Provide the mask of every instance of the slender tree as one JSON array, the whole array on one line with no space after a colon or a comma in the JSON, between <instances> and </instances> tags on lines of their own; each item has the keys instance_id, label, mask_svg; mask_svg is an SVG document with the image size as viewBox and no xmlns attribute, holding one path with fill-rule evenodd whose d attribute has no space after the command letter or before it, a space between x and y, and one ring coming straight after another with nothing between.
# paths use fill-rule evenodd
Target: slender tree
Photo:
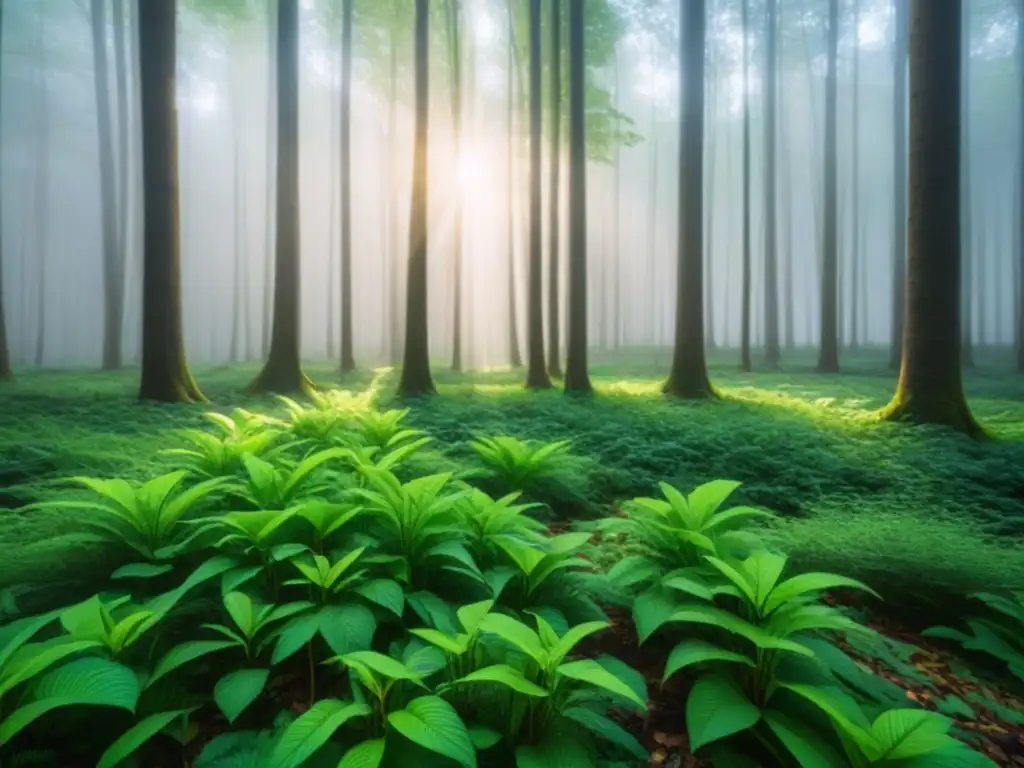
<instances>
[{"instance_id":1,"label":"slender tree","mask_svg":"<svg viewBox=\"0 0 1024 768\"><path fill-rule=\"evenodd\" d=\"M508 49L507 94L507 164L508 198L507 214L508 218L507 254L508 274L508 319L510 364L513 369L521 368L523 363L520 349L517 304L516 277L515 206L516 191L515 156L515 85L514 80L518 70L515 64L515 31L511 0L507 3L509 44Z\"/></svg>"},{"instance_id":2,"label":"slender tree","mask_svg":"<svg viewBox=\"0 0 1024 768\"><path fill-rule=\"evenodd\" d=\"M542 136L541 107L541 0L529 0L529 49L530 178L529 213L528 367L526 386L533 389L546 389L552 386L545 364L544 345L542 257L542 232L543 226L541 209L542 167L541 140Z\"/></svg>"},{"instance_id":3,"label":"slender tree","mask_svg":"<svg viewBox=\"0 0 1024 768\"><path fill-rule=\"evenodd\" d=\"M742 0L741 9L743 38L742 53L743 134L742 139L743 150L742 191L743 196L742 209L742 266L741 309L741 370L747 372L751 371L751 290L752 286L751 263L751 198L750 193L751 129L749 87L749 0Z\"/></svg>"},{"instance_id":4,"label":"slender tree","mask_svg":"<svg viewBox=\"0 0 1024 768\"><path fill-rule=\"evenodd\" d=\"M277 60L280 55L277 42L278 10L278 0L267 0L267 73L266 128L264 242L264 272L263 309L261 321L261 345L263 357L267 357L271 345L274 292L275 245L274 236L276 217L274 213L278 182L275 178L275 134L278 112L278 94L280 90L277 75Z\"/></svg>"},{"instance_id":5,"label":"slender tree","mask_svg":"<svg viewBox=\"0 0 1024 768\"><path fill-rule=\"evenodd\" d=\"M961 195L961 46L962 0L911 0L909 50L910 106L909 208L906 316L902 366L896 396L882 414L888 419L945 425L974 436L981 433L964 396L960 358Z\"/></svg>"},{"instance_id":6,"label":"slender tree","mask_svg":"<svg viewBox=\"0 0 1024 768\"><path fill-rule=\"evenodd\" d=\"M614 152L613 213L613 233L611 256L613 260L613 290L612 313L613 326L612 347L617 350L623 344L623 323L621 307L622 278L620 253L621 243L621 145L617 141ZM618 51L616 50L613 67L614 73L614 107L616 111L620 110L621 89Z\"/></svg>"},{"instance_id":7,"label":"slender tree","mask_svg":"<svg viewBox=\"0 0 1024 768\"><path fill-rule=\"evenodd\" d=\"M824 191L825 203L822 251L820 342L818 371L824 373L836 373L839 369L838 284L838 239L837 127L838 95L837 81L838 55L838 0L829 0L828 65L826 80L826 99L824 177Z\"/></svg>"},{"instance_id":8,"label":"slender tree","mask_svg":"<svg viewBox=\"0 0 1024 768\"><path fill-rule=\"evenodd\" d=\"M427 153L429 129L429 0L416 0L414 45L415 69L415 130L408 266L407 273L407 303L404 360L397 394L403 397L419 397L437 393L431 376L429 360L427 260L428 226L428 192L429 186Z\"/></svg>"},{"instance_id":9,"label":"slender tree","mask_svg":"<svg viewBox=\"0 0 1024 768\"><path fill-rule=\"evenodd\" d=\"M461 151L462 133L462 65L461 38L461 7L460 0L446 0L446 10L451 98L454 149L457 157ZM458 372L463 368L462 356L463 276L463 189L458 184L455 193L453 265L453 333L452 370Z\"/></svg>"},{"instance_id":10,"label":"slender tree","mask_svg":"<svg viewBox=\"0 0 1024 768\"><path fill-rule=\"evenodd\" d=\"M666 393L683 398L706 398L715 396L707 371L704 345L703 268L703 203L706 16L705 0L690 0L682 6L680 17L680 36L681 96L678 241L678 265L675 340L671 372L664 388Z\"/></svg>"},{"instance_id":11,"label":"slender tree","mask_svg":"<svg viewBox=\"0 0 1024 768\"><path fill-rule=\"evenodd\" d=\"M40 52L36 68L35 100L34 117L35 180L33 199L34 213L33 218L37 271L38 278L36 288L36 343L34 361L36 368L44 364L47 333L47 306L46 295L48 266L51 252L50 224L51 138L52 133L50 80L47 50L44 44L44 6L36 5L35 45Z\"/></svg>"},{"instance_id":12,"label":"slender tree","mask_svg":"<svg viewBox=\"0 0 1024 768\"><path fill-rule=\"evenodd\" d=\"M300 316L299 147L298 143L299 113L298 95L299 85L299 27L298 0L279 0L277 20L277 155L276 234L272 333L266 364L250 386L252 391L295 392L309 389L313 386L302 371L300 355Z\"/></svg>"},{"instance_id":13,"label":"slender tree","mask_svg":"<svg viewBox=\"0 0 1024 768\"><path fill-rule=\"evenodd\" d=\"M1018 210L1017 224L1018 228L1016 246L1017 254L1016 319L1016 367L1018 372L1024 373L1024 130L1019 133L1017 206ZM1024 126L1024 0L1019 0L1016 49L1018 88L1019 125ZM0 317L0 326L2 326L2 317Z\"/></svg>"},{"instance_id":14,"label":"slender tree","mask_svg":"<svg viewBox=\"0 0 1024 768\"><path fill-rule=\"evenodd\" d=\"M560 214L561 194L560 190L561 164L562 85L561 78L562 57L561 0L550 0L550 46L549 53L551 136L550 153L548 298L548 340L547 344L548 372L551 377L561 378L563 374L560 359L561 340L560 335L561 316L560 309L560 241L561 219Z\"/></svg>"},{"instance_id":15,"label":"slender tree","mask_svg":"<svg viewBox=\"0 0 1024 768\"><path fill-rule=\"evenodd\" d=\"M853 40L852 63L852 123L851 150L852 154L851 171L851 234L852 238L850 258L851 264L851 292L850 296L851 314L851 328L850 345L853 350L860 346L860 270L862 270L860 192L860 0L853 0L852 11Z\"/></svg>"},{"instance_id":16,"label":"slender tree","mask_svg":"<svg viewBox=\"0 0 1024 768\"><path fill-rule=\"evenodd\" d=\"M183 343L179 243L178 124L174 91L176 74L176 0L148 0L138 5L144 209L144 241L141 380L139 399L167 402L205 401L188 370Z\"/></svg>"},{"instance_id":17,"label":"slender tree","mask_svg":"<svg viewBox=\"0 0 1024 768\"><path fill-rule=\"evenodd\" d=\"M969 8L961 22L962 93L961 106L962 111L961 138L964 150L961 154L962 169L961 174L961 187L962 245L960 253L963 264L961 272L961 355L962 365L969 369L975 366L973 350L974 296L974 193L972 152L973 148L972 111L972 71L970 51L971 33L971 15Z\"/></svg>"},{"instance_id":18,"label":"slender tree","mask_svg":"<svg viewBox=\"0 0 1024 768\"><path fill-rule=\"evenodd\" d=\"M394 247L401 239L396 220L396 190L398 186L397 164L395 160L397 128L398 78L398 43L396 39L396 28L398 20L399 6L393 3L394 17L388 31L389 67L387 125L389 148L387 155L388 188L385 215L388 234L389 251L393 277L390 282L389 303L389 323L390 327L389 350L389 362L393 365L398 365L401 361L404 345L404 331L401 314L401 282L399 278L401 267L400 248Z\"/></svg>"},{"instance_id":19,"label":"slender tree","mask_svg":"<svg viewBox=\"0 0 1024 768\"><path fill-rule=\"evenodd\" d=\"M567 393L585 394L592 391L588 370L587 252L586 115L585 21L584 0L569 0L569 100L570 122L569 213L568 339L565 389Z\"/></svg>"},{"instance_id":20,"label":"slender tree","mask_svg":"<svg viewBox=\"0 0 1024 768\"><path fill-rule=\"evenodd\" d=\"M340 300L341 308L340 339L341 343L339 359L341 372L346 373L355 369L353 329L352 254L352 186L351 161L351 104L353 20L353 0L342 0L342 36L340 98L340 168L339 189L341 210L340 215Z\"/></svg>"},{"instance_id":21,"label":"slender tree","mask_svg":"<svg viewBox=\"0 0 1024 768\"><path fill-rule=\"evenodd\" d=\"M894 0L895 30L893 68L894 87L893 92L893 201L892 282L893 286L892 309L892 335L890 345L890 368L899 369L902 358L903 327L905 307L907 225L907 88L908 26L908 0Z\"/></svg>"},{"instance_id":22,"label":"slender tree","mask_svg":"<svg viewBox=\"0 0 1024 768\"><path fill-rule=\"evenodd\" d=\"M778 79L777 45L778 35L778 23L777 0L767 0L767 21L765 55L764 203L765 209L764 284L764 327L765 363L770 368L778 367L781 357L779 332L778 269L777 165Z\"/></svg>"},{"instance_id":23,"label":"slender tree","mask_svg":"<svg viewBox=\"0 0 1024 768\"><path fill-rule=\"evenodd\" d=\"M128 72L129 66L125 32L130 20L126 6L126 0L113 0L113 36L114 50L117 128L117 238L117 250L121 260L121 289L122 303L126 305L129 250L128 245L130 192L129 185L129 169L130 165L129 142L131 123L129 113ZM118 350L123 362L123 348Z\"/></svg>"},{"instance_id":24,"label":"slender tree","mask_svg":"<svg viewBox=\"0 0 1024 768\"><path fill-rule=\"evenodd\" d=\"M0 185L0 381L6 381L14 379L11 366L7 336L4 301L3 276L3 265L2 210L2 185ZM4 0L0 0L0 42L3 38L3 22ZM3 126L2 113L2 86L0 86L0 126ZM2 56L0 56L0 85L3 81L2 74ZM0 136L0 145L2 145L2 136Z\"/></svg>"}]
</instances>

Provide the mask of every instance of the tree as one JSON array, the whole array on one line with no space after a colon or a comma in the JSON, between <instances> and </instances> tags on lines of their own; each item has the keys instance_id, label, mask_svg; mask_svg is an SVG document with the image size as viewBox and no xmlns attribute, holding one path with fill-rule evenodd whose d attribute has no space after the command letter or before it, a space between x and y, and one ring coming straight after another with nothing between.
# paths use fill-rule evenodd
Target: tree
<instances>
[{"instance_id":1,"label":"tree","mask_svg":"<svg viewBox=\"0 0 1024 768\"><path fill-rule=\"evenodd\" d=\"M407 303L404 358L398 390L399 397L413 397L436 394L430 370L429 356L427 262L428 222L428 168L427 155L429 130L429 0L416 0L414 41L415 57L415 137L413 153L413 170L406 299Z\"/></svg>"},{"instance_id":2,"label":"tree","mask_svg":"<svg viewBox=\"0 0 1024 768\"><path fill-rule=\"evenodd\" d=\"M893 200L892 283L893 287L892 308L892 334L890 346L890 368L899 369L902 358L903 329L905 306L905 291L907 220L907 101L908 11L906 0L894 0L895 31L893 65L894 69L893 110L894 121L893 128Z\"/></svg>"},{"instance_id":3,"label":"tree","mask_svg":"<svg viewBox=\"0 0 1024 768\"><path fill-rule=\"evenodd\" d=\"M461 151L462 129L462 58L461 47L460 0L447 0L445 4L446 25L448 40L451 105L454 149L457 159ZM463 221L462 187L456 184L454 219L453 279L453 337L452 370L458 372L462 370L462 327L463 305L462 275Z\"/></svg>"},{"instance_id":4,"label":"tree","mask_svg":"<svg viewBox=\"0 0 1024 768\"><path fill-rule=\"evenodd\" d=\"M971 31L971 16L969 12L961 22L961 33L963 38L961 44L961 111L961 140L965 150L961 154L962 169L961 174L961 210L962 222L961 235L963 239L960 252L963 263L961 274L961 361L964 368L973 368L975 364L973 352L973 328L974 262L973 255L974 205L972 161L973 140L972 119L972 72L970 51Z\"/></svg>"},{"instance_id":5,"label":"tree","mask_svg":"<svg viewBox=\"0 0 1024 768\"><path fill-rule=\"evenodd\" d=\"M6 381L14 379L11 367L6 328L5 312L3 294L3 263L2 224L2 190L0 190L0 381ZM4 0L0 0L0 40L3 40L3 20ZM0 83L2 83L2 56L0 56ZM2 113L2 106L0 106L0 126L3 126ZM2 88L0 88L0 105L2 105Z\"/></svg>"},{"instance_id":6,"label":"tree","mask_svg":"<svg viewBox=\"0 0 1024 768\"><path fill-rule=\"evenodd\" d=\"M44 6L36 5L35 46L40 52L35 70L36 76L34 117L35 179L33 201L34 211L33 215L34 235L38 279L36 289L36 305L37 319L34 363L37 368L44 364L47 323L47 309L46 294L48 266L51 254L50 225L51 137L52 131L50 81L47 50L44 44Z\"/></svg>"},{"instance_id":7,"label":"tree","mask_svg":"<svg viewBox=\"0 0 1024 768\"><path fill-rule=\"evenodd\" d=\"M741 370L747 372L751 370L750 336L751 332L751 206L750 193L751 131L749 88L749 0L742 0L741 11L743 40L742 49L743 151L742 186L743 190L742 215L742 261L741 314Z\"/></svg>"},{"instance_id":8,"label":"tree","mask_svg":"<svg viewBox=\"0 0 1024 768\"><path fill-rule=\"evenodd\" d=\"M277 99L276 234L272 329L269 352L263 368L249 387L254 392L295 392L310 389L312 385L302 370L300 356L300 306L299 159L298 133L299 123L298 95L299 50L298 0L279 0L277 14Z\"/></svg>"},{"instance_id":9,"label":"tree","mask_svg":"<svg viewBox=\"0 0 1024 768\"><path fill-rule=\"evenodd\" d=\"M510 364L513 369L522 367L522 359L520 350L517 307L515 241L515 212L514 202L516 195L514 164L515 153L514 149L516 133L514 121L515 113L515 100L514 80L517 70L515 63L515 29L511 4L507 5L509 42L508 47L507 96L507 125L508 235L507 247L508 269L508 317Z\"/></svg>"},{"instance_id":10,"label":"tree","mask_svg":"<svg viewBox=\"0 0 1024 768\"><path fill-rule=\"evenodd\" d=\"M144 209L144 243L141 376L139 399L166 402L201 402L205 399L188 371L183 342L181 301L178 160L178 126L174 92L176 73L176 0L148 0L138 6Z\"/></svg>"},{"instance_id":11,"label":"tree","mask_svg":"<svg viewBox=\"0 0 1024 768\"><path fill-rule=\"evenodd\" d=\"M667 394L687 398L715 397L707 372L704 344L703 269L703 181L706 20L705 0L690 0L683 4L680 15L681 117L680 122L679 215L677 297L675 338L672 368L664 389Z\"/></svg>"},{"instance_id":12,"label":"tree","mask_svg":"<svg viewBox=\"0 0 1024 768\"><path fill-rule=\"evenodd\" d=\"M964 396L960 358L961 196L961 98L962 94L961 31L963 9L961 0L911 0L909 49L910 93L909 218L905 333L900 377L895 397L882 414L886 419L945 425L974 436L981 433Z\"/></svg>"},{"instance_id":13,"label":"tree","mask_svg":"<svg viewBox=\"0 0 1024 768\"><path fill-rule=\"evenodd\" d=\"M1018 179L1017 200L1018 212L1017 255L1018 265L1017 269L1016 340L1016 366L1018 372L1024 373L1024 214L1024 161L1024 133L1022 133L1021 149L1018 154ZM1016 47L1018 90L1019 125L1024 126L1024 0L1019 0ZM2 313L0 313L0 338L2 338Z\"/></svg>"},{"instance_id":14,"label":"tree","mask_svg":"<svg viewBox=\"0 0 1024 768\"><path fill-rule=\"evenodd\" d=\"M559 255L561 221L560 217L561 135L562 116L561 112L562 94L561 69L562 59L561 0L550 0L550 40L549 59L550 81L550 180L549 203L549 255L548 278L548 374L557 379L563 376L560 360L561 341L560 336L560 264Z\"/></svg>"},{"instance_id":15,"label":"tree","mask_svg":"<svg viewBox=\"0 0 1024 768\"><path fill-rule=\"evenodd\" d=\"M353 334L352 259L352 241L351 123L352 42L353 38L353 0L343 0L342 13L342 36L340 98L340 163L340 275L341 279L340 292L341 313L340 332L340 369L343 374L355 369Z\"/></svg>"},{"instance_id":16,"label":"tree","mask_svg":"<svg viewBox=\"0 0 1024 768\"><path fill-rule=\"evenodd\" d=\"M838 0L829 0L828 63L826 82L825 150L824 157L824 191L825 203L822 245L820 344L817 371L824 373L834 373L839 371L838 286L838 252L839 242L837 220L837 198L838 194L837 173L837 119L838 99L837 76L838 54Z\"/></svg>"},{"instance_id":17,"label":"tree","mask_svg":"<svg viewBox=\"0 0 1024 768\"><path fill-rule=\"evenodd\" d=\"M852 13L852 23L854 34L852 57L852 135L851 139L852 151L851 173L852 177L851 206L851 229L852 241L850 257L851 261L851 329L850 346L854 349L859 348L860 300L860 271L862 267L860 193L860 0L853 0Z\"/></svg>"},{"instance_id":18,"label":"tree","mask_svg":"<svg viewBox=\"0 0 1024 768\"><path fill-rule=\"evenodd\" d=\"M545 366L544 343L542 261L541 173L542 169L541 140L542 135L541 66L541 0L530 0L529 47L530 188L529 201L529 275L528 298L528 356L527 387L533 389L547 389L553 387Z\"/></svg>"},{"instance_id":19,"label":"tree","mask_svg":"<svg viewBox=\"0 0 1024 768\"><path fill-rule=\"evenodd\" d=\"M778 112L777 108L778 74L777 50L778 28L777 0L767 0L767 21L765 55L765 139L764 162L765 247L764 264L764 318L765 362L769 368L777 367L780 360L778 281L777 194L776 174L777 162L777 134Z\"/></svg>"},{"instance_id":20,"label":"tree","mask_svg":"<svg viewBox=\"0 0 1024 768\"><path fill-rule=\"evenodd\" d=\"M586 88L584 0L569 0L569 106L570 110L569 237L568 336L565 387L567 393L585 394L593 391L588 372L587 251L586 140Z\"/></svg>"}]
</instances>

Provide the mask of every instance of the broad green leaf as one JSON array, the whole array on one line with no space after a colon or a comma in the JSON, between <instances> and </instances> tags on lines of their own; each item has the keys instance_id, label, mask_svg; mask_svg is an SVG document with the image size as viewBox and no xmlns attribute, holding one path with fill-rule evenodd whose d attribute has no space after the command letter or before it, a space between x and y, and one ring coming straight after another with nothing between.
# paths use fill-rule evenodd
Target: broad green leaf
<instances>
[{"instance_id":1,"label":"broad green leaf","mask_svg":"<svg viewBox=\"0 0 1024 768\"><path fill-rule=\"evenodd\" d=\"M164 614L171 610L184 595L206 581L216 577L237 565L233 558L221 555L217 555L207 560L188 576L184 582L177 588L157 596L148 602L144 607L158 614Z\"/></svg>"},{"instance_id":2,"label":"broad green leaf","mask_svg":"<svg viewBox=\"0 0 1024 768\"><path fill-rule=\"evenodd\" d=\"M769 613L788 601L811 592L820 592L840 588L856 589L870 593L876 597L880 597L876 592L866 585L859 581L834 574L813 572L797 575L777 585L771 592L764 606L764 612Z\"/></svg>"},{"instance_id":3,"label":"broad green leaf","mask_svg":"<svg viewBox=\"0 0 1024 768\"><path fill-rule=\"evenodd\" d=\"M169 564L139 563L133 563L121 567L114 571L110 577L112 580L123 579L145 579L154 578L169 572L173 570L173 566Z\"/></svg>"},{"instance_id":4,"label":"broad green leaf","mask_svg":"<svg viewBox=\"0 0 1024 768\"><path fill-rule=\"evenodd\" d=\"M409 740L426 749L449 758L467 768L477 768L476 751L465 724L449 703L436 696L423 696L410 701L406 708L388 714L388 723Z\"/></svg>"},{"instance_id":5,"label":"broad green leaf","mask_svg":"<svg viewBox=\"0 0 1024 768\"><path fill-rule=\"evenodd\" d=\"M213 694L215 702L230 723L234 722L238 717L262 692L269 676L269 670L263 669L241 669L227 674L216 683Z\"/></svg>"},{"instance_id":6,"label":"broad green leaf","mask_svg":"<svg viewBox=\"0 0 1024 768\"><path fill-rule=\"evenodd\" d=\"M870 730L871 726L855 701L838 688L828 688L821 686L786 683L781 683L779 687L792 692L812 703L828 715L837 726L851 738L864 748L870 748L876 741Z\"/></svg>"},{"instance_id":7,"label":"broad green leaf","mask_svg":"<svg viewBox=\"0 0 1024 768\"><path fill-rule=\"evenodd\" d=\"M608 572L607 577L617 587L627 589L641 583L649 581L655 578L660 574L661 570L657 562L647 557L639 555L630 555L616 562Z\"/></svg>"},{"instance_id":8,"label":"broad green leaf","mask_svg":"<svg viewBox=\"0 0 1024 768\"><path fill-rule=\"evenodd\" d=\"M743 593L751 605L758 606L757 595L757 584L755 580L750 579L746 573L726 562L716 557L706 556L706 561L718 570Z\"/></svg>"},{"instance_id":9,"label":"broad green leaf","mask_svg":"<svg viewBox=\"0 0 1024 768\"><path fill-rule=\"evenodd\" d=\"M229 641L189 641L176 646L166 653L155 666L152 673L146 682L146 687L150 687L157 681L171 672L192 661L215 652L229 648L236 647L237 643Z\"/></svg>"},{"instance_id":10,"label":"broad green leaf","mask_svg":"<svg viewBox=\"0 0 1024 768\"><path fill-rule=\"evenodd\" d=\"M562 713L563 716L581 725L595 735L627 751L639 760L648 761L649 755L648 751L630 732L608 717L585 707L567 707Z\"/></svg>"},{"instance_id":11,"label":"broad green leaf","mask_svg":"<svg viewBox=\"0 0 1024 768\"><path fill-rule=\"evenodd\" d=\"M597 661L590 659L584 659L563 664L557 668L556 672L562 676L598 687L636 703L645 712L647 708L646 702L639 697L631 687L600 665Z\"/></svg>"},{"instance_id":12,"label":"broad green leaf","mask_svg":"<svg viewBox=\"0 0 1024 768\"><path fill-rule=\"evenodd\" d=\"M175 720L181 717L185 717L196 709L190 708L152 714L135 725L123 734L102 754L96 768L114 768L129 758L150 739Z\"/></svg>"},{"instance_id":13,"label":"broad green leaf","mask_svg":"<svg viewBox=\"0 0 1024 768\"><path fill-rule=\"evenodd\" d=\"M296 616L284 625L276 635L276 641L271 660L271 665L276 665L289 658L302 648L314 638L320 629L322 620L320 613Z\"/></svg>"},{"instance_id":14,"label":"broad green leaf","mask_svg":"<svg viewBox=\"0 0 1024 768\"><path fill-rule=\"evenodd\" d=\"M258 608L252 599L244 593L238 591L229 593L223 597L223 604L234 622L244 635L251 637L257 629L257 620Z\"/></svg>"},{"instance_id":15,"label":"broad green leaf","mask_svg":"<svg viewBox=\"0 0 1024 768\"><path fill-rule=\"evenodd\" d=\"M604 630L610 627L612 623L605 621L595 621L581 624L571 628L557 643L551 654L552 663L560 663L582 640L590 635Z\"/></svg>"},{"instance_id":16,"label":"broad green leaf","mask_svg":"<svg viewBox=\"0 0 1024 768\"><path fill-rule=\"evenodd\" d=\"M705 584L694 577L680 574L667 576L661 583L663 587L681 592L711 602L714 598L714 594Z\"/></svg>"},{"instance_id":17,"label":"broad green leaf","mask_svg":"<svg viewBox=\"0 0 1024 768\"><path fill-rule=\"evenodd\" d=\"M337 768L378 768L383 760L385 745L385 739L373 739L358 744L347 751Z\"/></svg>"},{"instance_id":18,"label":"broad green leaf","mask_svg":"<svg viewBox=\"0 0 1024 768\"><path fill-rule=\"evenodd\" d=\"M682 641L674 647L668 658L662 678L663 682L683 668L697 664L709 662L719 662L736 663L755 668L755 662L744 655L727 650L706 641L694 638L689 638Z\"/></svg>"},{"instance_id":19,"label":"broad green leaf","mask_svg":"<svg viewBox=\"0 0 1024 768\"><path fill-rule=\"evenodd\" d=\"M273 749L267 768L298 768L321 747L343 725L352 718L369 715L372 710L368 705L331 699L325 699L317 702L286 729Z\"/></svg>"},{"instance_id":20,"label":"broad green leaf","mask_svg":"<svg viewBox=\"0 0 1024 768\"><path fill-rule=\"evenodd\" d=\"M483 618L480 623L480 629L496 635L529 656L539 664L544 665L547 654L538 635L528 626L508 616L502 614L490 613Z\"/></svg>"},{"instance_id":21,"label":"broad green leaf","mask_svg":"<svg viewBox=\"0 0 1024 768\"><path fill-rule=\"evenodd\" d=\"M470 683L474 682L497 683L505 686L517 692L528 696L539 697L548 697L548 691L526 679L520 671L508 665L499 664L482 668L452 682L455 683Z\"/></svg>"},{"instance_id":22,"label":"broad green leaf","mask_svg":"<svg viewBox=\"0 0 1024 768\"><path fill-rule=\"evenodd\" d=\"M478 752L489 749L499 743L503 737L501 733L481 725L469 725L468 729L471 740Z\"/></svg>"},{"instance_id":23,"label":"broad green leaf","mask_svg":"<svg viewBox=\"0 0 1024 768\"><path fill-rule=\"evenodd\" d=\"M351 605L326 606L319 611L321 635L335 654L341 655L370 648L377 625L372 611L364 605L350 604Z\"/></svg>"},{"instance_id":24,"label":"broad green leaf","mask_svg":"<svg viewBox=\"0 0 1024 768\"><path fill-rule=\"evenodd\" d=\"M574 740L566 737L552 736L546 738L536 746L520 746L515 750L516 768L595 768L595 764L592 760L586 748Z\"/></svg>"},{"instance_id":25,"label":"broad green leaf","mask_svg":"<svg viewBox=\"0 0 1024 768\"><path fill-rule=\"evenodd\" d=\"M0 650L0 669L2 669L10 657L44 627L51 623L58 618L59 612L53 612L48 614L20 619L3 627L5 641Z\"/></svg>"},{"instance_id":26,"label":"broad green leaf","mask_svg":"<svg viewBox=\"0 0 1024 768\"><path fill-rule=\"evenodd\" d=\"M742 483L735 481L719 479L700 485L686 497L692 512L701 520L701 527L709 521L711 517L721 506L725 501Z\"/></svg>"},{"instance_id":27,"label":"broad green leaf","mask_svg":"<svg viewBox=\"0 0 1024 768\"><path fill-rule=\"evenodd\" d=\"M468 647L469 638L466 634L461 634L455 637L450 637L437 630L431 629L411 629L410 633L448 652L456 655L460 655L466 651Z\"/></svg>"},{"instance_id":28,"label":"broad green leaf","mask_svg":"<svg viewBox=\"0 0 1024 768\"><path fill-rule=\"evenodd\" d=\"M822 735L806 724L797 720L782 712L770 709L763 711L762 716L769 728L796 759L801 768L847 768L848 763Z\"/></svg>"},{"instance_id":29,"label":"broad green leaf","mask_svg":"<svg viewBox=\"0 0 1024 768\"><path fill-rule=\"evenodd\" d=\"M485 616L491 611L494 605L494 600L483 601L463 606L457 609L457 617L463 629L467 634L472 635L476 632Z\"/></svg>"},{"instance_id":30,"label":"broad green leaf","mask_svg":"<svg viewBox=\"0 0 1024 768\"><path fill-rule=\"evenodd\" d=\"M947 734L952 724L949 718L934 712L916 709L894 709L883 713L874 721L870 731L877 741L881 749L879 760L901 760L925 755L953 743L953 738Z\"/></svg>"},{"instance_id":31,"label":"broad green leaf","mask_svg":"<svg viewBox=\"0 0 1024 768\"><path fill-rule=\"evenodd\" d=\"M48 642L27 645L12 656L7 666L0 674L0 698L16 686L37 676L53 665L77 653L99 647L104 644L98 640L77 640L64 636Z\"/></svg>"},{"instance_id":32,"label":"broad green leaf","mask_svg":"<svg viewBox=\"0 0 1024 768\"><path fill-rule=\"evenodd\" d=\"M372 651L358 651L341 656L339 660L345 664L353 667L362 666L367 668L388 679L395 680L408 680L419 683L420 676L401 662L388 656Z\"/></svg>"},{"instance_id":33,"label":"broad green leaf","mask_svg":"<svg viewBox=\"0 0 1024 768\"><path fill-rule=\"evenodd\" d=\"M242 567L233 569L222 576L221 585L221 589L222 597L227 594L236 590L241 586L259 575L263 571L263 566L254 566Z\"/></svg>"},{"instance_id":34,"label":"broad green leaf","mask_svg":"<svg viewBox=\"0 0 1024 768\"><path fill-rule=\"evenodd\" d=\"M659 587L654 587L641 594L635 599L633 607L633 617L639 640L641 644L651 637L658 629L668 622L673 614L680 606L679 601L672 595Z\"/></svg>"},{"instance_id":35,"label":"broad green leaf","mask_svg":"<svg viewBox=\"0 0 1024 768\"><path fill-rule=\"evenodd\" d=\"M357 587L355 591L367 599L385 608L400 619L405 609L405 594L401 586L395 581L387 579L375 579Z\"/></svg>"},{"instance_id":36,"label":"broad green leaf","mask_svg":"<svg viewBox=\"0 0 1024 768\"><path fill-rule=\"evenodd\" d=\"M804 646L792 641L773 636L764 630L731 612L704 604L689 604L672 613L668 620L672 622L693 623L714 626L747 639L762 649L786 650L801 655L810 657L814 654Z\"/></svg>"},{"instance_id":37,"label":"broad green leaf","mask_svg":"<svg viewBox=\"0 0 1024 768\"><path fill-rule=\"evenodd\" d=\"M752 728L760 720L761 712L743 693L733 681L719 675L710 675L701 678L694 684L686 704L686 721L691 750L695 752L706 745Z\"/></svg>"}]
</instances>

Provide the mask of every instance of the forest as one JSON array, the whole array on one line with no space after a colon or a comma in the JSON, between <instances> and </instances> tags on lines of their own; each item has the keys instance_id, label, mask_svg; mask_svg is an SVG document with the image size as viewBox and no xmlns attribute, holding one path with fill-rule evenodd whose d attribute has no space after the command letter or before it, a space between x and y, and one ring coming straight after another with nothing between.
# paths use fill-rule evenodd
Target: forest
<instances>
[{"instance_id":1,"label":"forest","mask_svg":"<svg viewBox=\"0 0 1024 768\"><path fill-rule=\"evenodd\" d=\"M1024 766L1024 0L0 0L0 768L971 768Z\"/></svg>"}]
</instances>

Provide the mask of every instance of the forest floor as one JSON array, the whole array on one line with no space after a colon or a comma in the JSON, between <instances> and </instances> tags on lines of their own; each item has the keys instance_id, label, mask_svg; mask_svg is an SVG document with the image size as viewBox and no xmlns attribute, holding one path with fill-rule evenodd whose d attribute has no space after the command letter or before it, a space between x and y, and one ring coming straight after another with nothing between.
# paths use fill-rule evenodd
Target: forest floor
<instances>
[{"instance_id":1,"label":"forest floor","mask_svg":"<svg viewBox=\"0 0 1024 768\"><path fill-rule=\"evenodd\" d=\"M543 440L571 439L579 461L573 492L554 510L569 520L603 516L621 500L653 493L662 479L685 490L717 477L742 481L736 500L772 508L784 518L771 534L797 568L827 570L863 579L883 595L885 608L872 607L869 620L893 640L882 648L850 648L857 658L918 701L955 717L968 739L978 742L1000 765L1024 765L1024 702L919 633L926 626L954 621L965 613L964 594L983 589L1024 589L1024 382L993 359L965 377L970 405L993 439L976 443L944 430L880 423L872 414L890 398L896 383L881 354L863 353L847 363L842 376L812 374L813 359L794 353L783 371L740 374L731 355L712 356L710 375L723 396L719 402L691 404L668 401L658 391L668 360L665 351L637 351L611 358L595 357L592 371L597 394L592 400L523 391L520 372L435 373L441 396L415 404L408 421L433 435L435 443L413 459L425 473L470 466L469 440L480 434ZM44 601L53 589L91 594L92 581L110 573L101 553L70 542L81 527L68 512L19 510L23 505L69 493L65 479L78 475L140 479L168 469L171 461L158 452L176 444L175 429L202 425L201 413L211 408L226 412L240 406L263 412L280 411L273 398L253 398L244 392L257 367L242 365L194 370L211 406L140 405L136 400L137 372L25 372L16 383L0 387L0 590L6 590L0 613ZM644 732L655 765L691 765L671 702L658 701ZM318 384L370 393L381 405L390 401L396 380L391 370L361 371L339 382L331 364L316 364L307 371ZM23 592L25 582L46 583L47 588ZM622 619L619 635L633 631Z\"/></svg>"}]
</instances>

